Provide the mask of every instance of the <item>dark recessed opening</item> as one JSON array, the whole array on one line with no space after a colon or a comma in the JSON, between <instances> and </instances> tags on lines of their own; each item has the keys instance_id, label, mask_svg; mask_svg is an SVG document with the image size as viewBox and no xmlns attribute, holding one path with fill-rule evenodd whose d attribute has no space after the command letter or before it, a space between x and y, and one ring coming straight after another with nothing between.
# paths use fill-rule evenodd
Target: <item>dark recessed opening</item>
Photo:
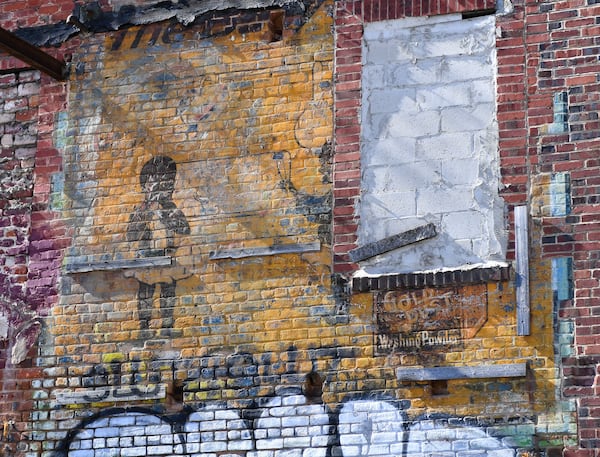
<instances>
[{"instance_id":1,"label":"dark recessed opening","mask_svg":"<svg viewBox=\"0 0 600 457\"><path fill-rule=\"evenodd\" d=\"M175 383L172 387L172 397L174 401L181 403L183 403L184 397L184 388L183 384Z\"/></svg>"},{"instance_id":2,"label":"dark recessed opening","mask_svg":"<svg viewBox=\"0 0 600 457\"><path fill-rule=\"evenodd\" d=\"M323 380L317 372L313 371L306 375L303 387L303 391L304 395L308 398L319 398L322 396Z\"/></svg>"},{"instance_id":3,"label":"dark recessed opening","mask_svg":"<svg viewBox=\"0 0 600 457\"><path fill-rule=\"evenodd\" d=\"M268 25L269 34L268 41L272 42L281 41L283 37L284 21L284 10L277 10L270 13Z\"/></svg>"},{"instance_id":4,"label":"dark recessed opening","mask_svg":"<svg viewBox=\"0 0 600 457\"><path fill-rule=\"evenodd\" d=\"M462 15L462 20L467 19L484 16L496 14L496 10L492 8L493 9L485 9L474 11L463 12Z\"/></svg>"},{"instance_id":5,"label":"dark recessed opening","mask_svg":"<svg viewBox=\"0 0 600 457\"><path fill-rule=\"evenodd\" d=\"M447 380L432 380L431 383L431 391L432 395L436 396L443 395L447 395L448 393L448 384Z\"/></svg>"}]
</instances>

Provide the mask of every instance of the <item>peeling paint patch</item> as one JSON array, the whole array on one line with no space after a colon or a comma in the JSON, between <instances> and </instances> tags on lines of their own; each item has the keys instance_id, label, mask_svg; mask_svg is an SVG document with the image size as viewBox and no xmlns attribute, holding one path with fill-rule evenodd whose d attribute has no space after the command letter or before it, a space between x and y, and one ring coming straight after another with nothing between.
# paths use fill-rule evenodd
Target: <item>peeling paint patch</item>
<instances>
[{"instance_id":1,"label":"peeling paint patch","mask_svg":"<svg viewBox=\"0 0 600 457\"><path fill-rule=\"evenodd\" d=\"M133 25L146 25L170 20L184 26L188 26L196 22L200 22L212 13L218 13L230 10L247 10L281 8L286 11L286 16L291 17L287 24L293 28L301 27L323 1L271 0L210 0L198 2L163 1L153 5L123 5L116 11L104 11L98 2L91 2L84 5L76 4L68 19L54 24L20 29L14 32L21 38L36 46L58 46L80 32L95 33L111 32Z\"/></svg>"}]
</instances>

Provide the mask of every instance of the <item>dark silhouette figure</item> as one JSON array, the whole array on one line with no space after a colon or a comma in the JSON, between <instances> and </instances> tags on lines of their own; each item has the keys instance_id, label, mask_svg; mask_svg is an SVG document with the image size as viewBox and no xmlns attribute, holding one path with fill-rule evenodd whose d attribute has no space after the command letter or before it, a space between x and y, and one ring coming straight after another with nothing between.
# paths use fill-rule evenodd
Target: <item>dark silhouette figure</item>
<instances>
[{"instance_id":1,"label":"dark silhouette figure","mask_svg":"<svg viewBox=\"0 0 600 457\"><path fill-rule=\"evenodd\" d=\"M171 158L164 156L157 156L145 163L140 174L140 182L144 197L143 203L137 206L130 216L126 240L138 242L138 257L174 256L177 247L175 235L190 234L190 227L183 212L178 209L172 198L176 175L176 164ZM172 259L172 266L137 271L132 275L139 281L138 306L140 325L142 329L147 329L152 315L153 299L157 284L160 289L160 307L163 327L171 327L173 323L173 309L175 305L175 295L176 281L190 275L175 264L175 259Z\"/></svg>"}]
</instances>

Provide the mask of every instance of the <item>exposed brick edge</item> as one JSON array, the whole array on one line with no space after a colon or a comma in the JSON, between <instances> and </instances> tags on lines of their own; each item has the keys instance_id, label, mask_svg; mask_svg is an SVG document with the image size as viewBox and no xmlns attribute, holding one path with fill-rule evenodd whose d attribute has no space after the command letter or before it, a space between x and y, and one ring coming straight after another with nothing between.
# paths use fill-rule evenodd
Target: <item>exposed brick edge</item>
<instances>
[{"instance_id":1,"label":"exposed brick edge","mask_svg":"<svg viewBox=\"0 0 600 457\"><path fill-rule=\"evenodd\" d=\"M495 9L496 4L496 0L408 0L404 1L392 0L364 0L364 18L365 22L371 22L409 17L439 15L453 13L468 12Z\"/></svg>"},{"instance_id":2,"label":"exposed brick edge","mask_svg":"<svg viewBox=\"0 0 600 457\"><path fill-rule=\"evenodd\" d=\"M357 247L358 216L356 212L356 205L360 196L360 129L362 53L363 22L362 17L362 1L335 1L335 56L334 125L333 190L334 197L333 206L333 267L335 273L350 273L357 270L358 266L350 260L348 252Z\"/></svg>"},{"instance_id":3,"label":"exposed brick edge","mask_svg":"<svg viewBox=\"0 0 600 457\"><path fill-rule=\"evenodd\" d=\"M35 164L34 199L31 217L31 227L29 253L28 292L28 301L31 308L35 310L39 316L45 316L54 304L58 303L58 283L64 250L70 245L70 234L61 219L60 213L53 210L50 206L53 175L62 173L62 153L54 146L55 115L66 107L67 93L67 84L53 79L43 74L41 81L37 150Z\"/></svg>"},{"instance_id":4,"label":"exposed brick edge","mask_svg":"<svg viewBox=\"0 0 600 457\"><path fill-rule=\"evenodd\" d=\"M510 231L507 249L507 259L514 259L515 249L513 207L526 204L528 200L528 185L531 166L531 159L528 155L528 146L527 141L528 135L526 118L528 106L527 78L523 77L526 73L526 45L523 33L524 12L522 7L517 7L511 15L497 15L497 22L499 33L496 40L497 58L497 115L499 134L499 149L500 169L502 184L500 193L507 205L508 209Z\"/></svg>"},{"instance_id":5,"label":"exposed brick edge","mask_svg":"<svg viewBox=\"0 0 600 457\"><path fill-rule=\"evenodd\" d=\"M488 267L476 268L468 270L458 270L422 273L410 273L383 275L376 277L358 277L353 279L352 286L353 292L385 291L407 289L415 289L427 287L441 287L472 284L478 284L490 282L498 282L510 280L510 266L497 266L493 267Z\"/></svg>"}]
</instances>

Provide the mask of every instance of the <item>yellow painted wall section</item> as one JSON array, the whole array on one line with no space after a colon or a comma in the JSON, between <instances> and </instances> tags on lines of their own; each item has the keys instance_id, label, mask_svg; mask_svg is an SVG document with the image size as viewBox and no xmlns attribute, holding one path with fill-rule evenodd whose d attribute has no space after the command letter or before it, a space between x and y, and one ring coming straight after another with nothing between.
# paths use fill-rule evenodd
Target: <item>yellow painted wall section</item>
<instances>
[{"instance_id":1,"label":"yellow painted wall section","mask_svg":"<svg viewBox=\"0 0 600 457\"><path fill-rule=\"evenodd\" d=\"M205 356L228 357L237 354L267 354L270 372L279 377L297 370L299 376L311 371L313 362L302 352L303 360L288 361L283 352L320 347L328 316L335 320L336 312L331 293L329 224L331 211L330 160L332 133L332 5L324 4L300 27L286 29L282 40L273 41L268 31L269 12L232 32L204 37L205 25L185 27L164 23L109 34L74 57L79 69L71 81L70 116L71 136L66 161L66 217L73 227L73 244L65 260L62 303L55 308L51 328L55 355L62 361L55 387L67 388L99 388L134 377L145 382L172 385L185 393L185 400L248 397L247 386L232 386L212 379L204 383L197 379ZM106 358L106 353L113 354L113 365ZM116 359L120 375L114 374Z\"/></svg>"}]
</instances>

